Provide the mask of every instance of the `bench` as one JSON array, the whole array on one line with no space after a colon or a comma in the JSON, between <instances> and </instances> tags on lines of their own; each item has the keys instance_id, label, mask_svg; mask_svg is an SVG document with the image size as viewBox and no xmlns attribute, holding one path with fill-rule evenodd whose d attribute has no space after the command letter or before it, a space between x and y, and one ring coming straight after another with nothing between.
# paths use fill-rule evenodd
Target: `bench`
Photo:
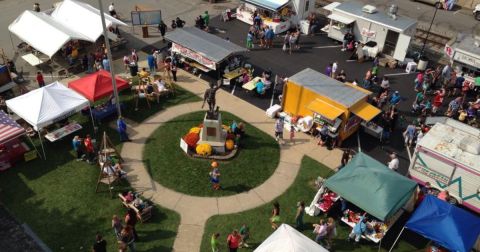
<instances>
[{"instance_id":1,"label":"bench","mask_svg":"<svg viewBox=\"0 0 480 252\"><path fill-rule=\"evenodd\" d=\"M136 207L135 207L133 203L128 203L125 197L120 193L118 195L121 200L122 204L128 209L132 209L136 212L137 216L141 223L143 223L149 220L152 216L152 214L153 206L148 206L142 210L141 211Z\"/></svg>"}]
</instances>

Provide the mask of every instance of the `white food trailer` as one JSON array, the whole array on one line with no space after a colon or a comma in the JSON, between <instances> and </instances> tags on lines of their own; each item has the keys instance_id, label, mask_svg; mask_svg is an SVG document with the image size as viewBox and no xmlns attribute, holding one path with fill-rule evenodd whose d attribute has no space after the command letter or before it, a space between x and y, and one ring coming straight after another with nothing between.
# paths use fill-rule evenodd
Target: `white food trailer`
<instances>
[{"instance_id":1,"label":"white food trailer","mask_svg":"<svg viewBox=\"0 0 480 252\"><path fill-rule=\"evenodd\" d=\"M343 41L344 36L347 32L351 32L355 36L355 40L364 44L370 41L375 41L377 44L377 51L390 56L397 60L402 61L404 60L412 38L415 34L417 24L416 20L401 16L396 16L396 10L392 11L388 10L384 13L378 10L373 6L369 5L365 5L352 1L354 2L333 3L335 6L326 6L326 10L331 10L331 14L327 17L331 20L327 29L323 28L328 32L329 37L339 41Z\"/></svg>"},{"instance_id":2,"label":"white food trailer","mask_svg":"<svg viewBox=\"0 0 480 252\"><path fill-rule=\"evenodd\" d=\"M409 169L409 176L413 179L422 184L429 182L432 187L442 191L447 189L450 195L456 199L459 203L473 210L480 214L480 130L472 127L468 125L452 119L446 119L445 122L437 122L425 135L417 145Z\"/></svg>"},{"instance_id":3,"label":"white food trailer","mask_svg":"<svg viewBox=\"0 0 480 252\"><path fill-rule=\"evenodd\" d=\"M471 74L475 76L480 76L480 36L467 35L458 35L456 40L451 44L446 44L444 52L450 58L452 65L460 71L456 72L463 72L467 74Z\"/></svg>"},{"instance_id":4,"label":"white food trailer","mask_svg":"<svg viewBox=\"0 0 480 252\"><path fill-rule=\"evenodd\" d=\"M236 18L248 24L253 25L253 14L256 13L260 14L264 24L272 27L275 34L283 33L292 27L300 24L302 20L305 20L311 12L315 11L315 0L241 0L244 2L236 9Z\"/></svg>"}]
</instances>

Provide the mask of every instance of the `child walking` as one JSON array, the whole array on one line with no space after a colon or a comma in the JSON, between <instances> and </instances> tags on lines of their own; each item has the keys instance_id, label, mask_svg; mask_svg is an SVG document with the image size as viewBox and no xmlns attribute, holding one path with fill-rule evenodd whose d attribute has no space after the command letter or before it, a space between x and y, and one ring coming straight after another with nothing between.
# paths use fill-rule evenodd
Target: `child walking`
<instances>
[{"instance_id":1,"label":"child walking","mask_svg":"<svg viewBox=\"0 0 480 252\"><path fill-rule=\"evenodd\" d=\"M212 170L209 174L211 183L214 190L219 190L221 189L220 184L220 174L218 166L218 163L215 161L214 160L211 164Z\"/></svg>"},{"instance_id":2,"label":"child walking","mask_svg":"<svg viewBox=\"0 0 480 252\"><path fill-rule=\"evenodd\" d=\"M290 143L291 141L294 145L295 143L295 138L294 140L295 134L295 129L293 125L290 127Z\"/></svg>"}]
</instances>

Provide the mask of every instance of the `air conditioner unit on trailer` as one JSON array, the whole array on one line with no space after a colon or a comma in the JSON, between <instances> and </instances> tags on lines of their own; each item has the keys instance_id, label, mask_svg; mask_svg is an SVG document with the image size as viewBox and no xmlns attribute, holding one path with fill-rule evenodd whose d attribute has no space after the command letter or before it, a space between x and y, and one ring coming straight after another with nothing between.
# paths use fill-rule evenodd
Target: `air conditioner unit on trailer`
<instances>
[{"instance_id":1,"label":"air conditioner unit on trailer","mask_svg":"<svg viewBox=\"0 0 480 252\"><path fill-rule=\"evenodd\" d=\"M376 12L377 12L377 10L375 6L369 5L365 5L364 7L363 5L362 11L367 13L372 14Z\"/></svg>"}]
</instances>

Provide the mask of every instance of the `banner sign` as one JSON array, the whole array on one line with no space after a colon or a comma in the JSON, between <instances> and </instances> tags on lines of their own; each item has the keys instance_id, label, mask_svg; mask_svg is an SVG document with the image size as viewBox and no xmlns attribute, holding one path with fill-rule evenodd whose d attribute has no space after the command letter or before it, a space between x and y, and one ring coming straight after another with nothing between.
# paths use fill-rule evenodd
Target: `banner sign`
<instances>
[{"instance_id":1,"label":"banner sign","mask_svg":"<svg viewBox=\"0 0 480 252\"><path fill-rule=\"evenodd\" d=\"M185 57L189 58L196 61L202 65L210 69L215 70L216 70L216 63L213 61L208 59L200 54L180 45L176 43L172 43L172 52L178 53Z\"/></svg>"},{"instance_id":2,"label":"banner sign","mask_svg":"<svg viewBox=\"0 0 480 252\"><path fill-rule=\"evenodd\" d=\"M363 28L361 32L361 35L368 38L375 38L376 34L376 32L372 30L368 30L367 28Z\"/></svg>"},{"instance_id":3,"label":"banner sign","mask_svg":"<svg viewBox=\"0 0 480 252\"><path fill-rule=\"evenodd\" d=\"M450 58L452 58L454 53L454 50L450 45L446 44L444 48L444 53Z\"/></svg>"}]
</instances>

